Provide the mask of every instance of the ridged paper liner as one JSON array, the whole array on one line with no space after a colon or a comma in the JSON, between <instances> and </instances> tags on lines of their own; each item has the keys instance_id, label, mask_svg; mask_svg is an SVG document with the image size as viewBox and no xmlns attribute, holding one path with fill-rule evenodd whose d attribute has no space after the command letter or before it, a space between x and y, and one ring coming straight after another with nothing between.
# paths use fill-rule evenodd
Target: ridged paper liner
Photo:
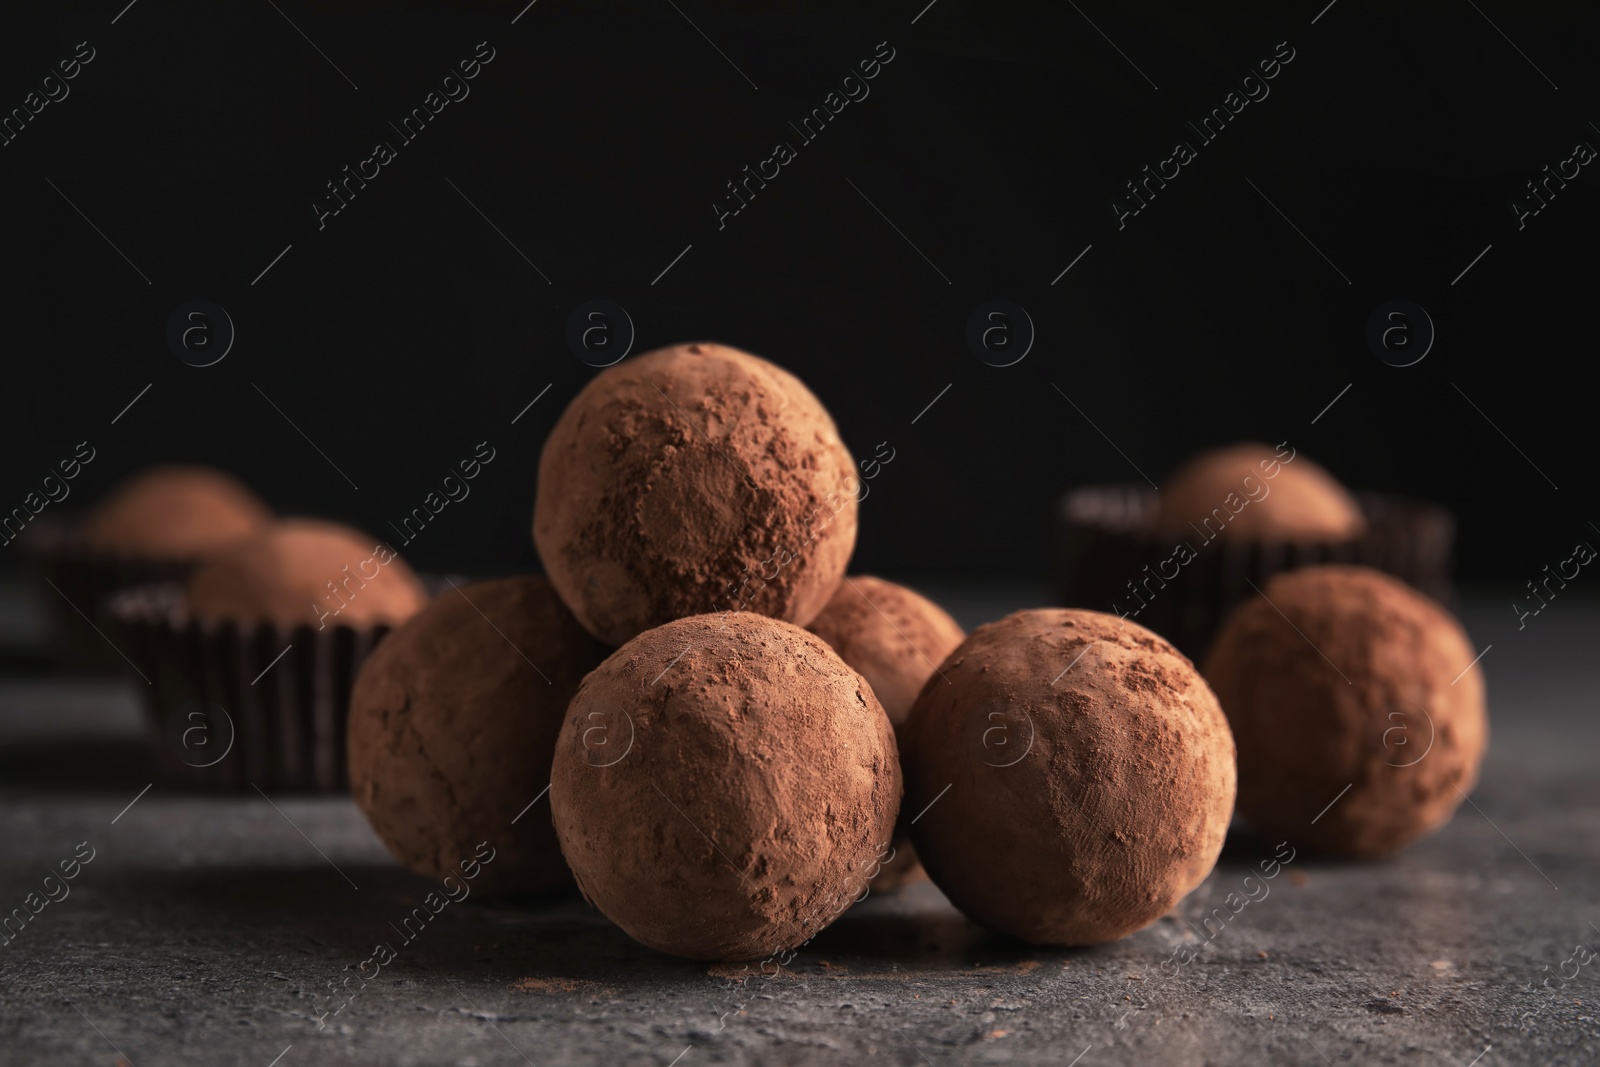
<instances>
[{"instance_id":1,"label":"ridged paper liner","mask_svg":"<svg viewBox=\"0 0 1600 1067\"><path fill-rule=\"evenodd\" d=\"M1208 543L1198 534L1160 533L1155 524L1157 493L1139 485L1083 487L1062 496L1055 514L1056 591L1062 604L1122 615L1162 635L1193 660L1202 657L1230 609L1262 588L1275 573L1328 562L1364 565L1392 575L1446 604L1454 597L1449 583L1456 524L1450 512L1436 505L1386 495L1362 493L1358 498L1369 527L1363 536L1339 541L1267 541L1223 533ZM1160 575L1161 565L1183 541L1194 547L1196 555L1171 580ZM1130 580L1144 594L1144 579L1157 575L1143 601L1126 587Z\"/></svg>"},{"instance_id":2,"label":"ridged paper liner","mask_svg":"<svg viewBox=\"0 0 1600 1067\"><path fill-rule=\"evenodd\" d=\"M197 620L186 615L180 585L166 584L129 589L113 597L108 606L113 639L149 681L146 705L159 762L176 780L214 791L263 790L328 793L348 790L346 728L353 685L361 664L391 627L330 626L320 631L308 625L287 628L268 622ZM188 750L174 739L171 721L195 700L222 707L232 725L232 748L211 766L195 766L211 753Z\"/></svg>"},{"instance_id":3,"label":"ridged paper liner","mask_svg":"<svg viewBox=\"0 0 1600 1067\"><path fill-rule=\"evenodd\" d=\"M105 631L109 622L105 611L108 599L118 591L142 585L183 580L199 561L194 558L155 558L122 555L91 547L76 532L77 524L64 516L56 517L43 516L33 521L16 543L41 579L38 592L49 626L51 645L65 664L78 669L100 671L126 670L126 663L85 620Z\"/></svg>"}]
</instances>

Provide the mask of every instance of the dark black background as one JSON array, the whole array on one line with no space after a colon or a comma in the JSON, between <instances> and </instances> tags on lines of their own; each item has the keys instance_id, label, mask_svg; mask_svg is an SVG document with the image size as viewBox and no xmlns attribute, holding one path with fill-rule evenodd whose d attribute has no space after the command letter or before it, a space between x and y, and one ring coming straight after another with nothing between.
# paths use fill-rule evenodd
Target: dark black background
<instances>
[{"instance_id":1,"label":"dark black background","mask_svg":"<svg viewBox=\"0 0 1600 1067\"><path fill-rule=\"evenodd\" d=\"M858 458L885 440L897 451L863 508L857 570L1044 575L1051 500L1073 484L1159 479L1193 449L1243 438L1288 441L1352 485L1446 501L1461 515L1460 572L1518 587L1600 523L1590 500L1592 256L1600 178L1591 165L1520 232L1508 202L1581 139L1600 146L1593 68L1600 13L1594 5L1431 4L1409 10L1356 0L1286 4L1001 4L943 0L883 4L579 3L562 0L484 4L171 3L111 1L2 16L0 109L9 110L82 40L97 56L0 156L4 197L6 346L0 506L9 511L82 439L98 451L65 507L92 500L128 472L163 459L205 461L237 472L285 512L330 514L380 534L486 438L498 457L406 552L421 568L492 573L537 565L528 534L539 446L563 406L594 372L567 350L567 315L590 298L620 302L638 327L634 352L682 340L715 339L767 356L799 374L830 407ZM1281 40L1296 51L1270 88L1120 232L1109 202L1145 164L1154 165ZM321 232L310 204L482 40L496 59ZM791 165L720 232L711 205L745 164L753 165L883 40L896 57ZM1364 343L1368 313L1394 297L1421 303L1438 327L1435 349L1416 367L1387 367ZM994 297L1027 307L1039 338L1023 363L999 370L976 359L963 340L969 312ZM225 306L239 331L230 356L210 369L184 366L164 342L172 309L197 297Z\"/></svg>"}]
</instances>

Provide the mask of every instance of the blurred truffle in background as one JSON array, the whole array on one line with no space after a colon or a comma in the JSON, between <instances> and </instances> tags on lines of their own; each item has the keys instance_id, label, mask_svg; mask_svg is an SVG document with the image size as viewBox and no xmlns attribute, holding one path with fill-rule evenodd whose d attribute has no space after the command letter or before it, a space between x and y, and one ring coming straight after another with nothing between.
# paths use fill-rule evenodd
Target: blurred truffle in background
<instances>
[{"instance_id":1,"label":"blurred truffle in background","mask_svg":"<svg viewBox=\"0 0 1600 1067\"><path fill-rule=\"evenodd\" d=\"M1344 540L1364 533L1367 523L1354 497L1322 467L1295 452L1286 442L1275 449L1260 443L1242 443L1201 453L1181 465L1160 488L1156 524L1162 532L1172 536L1210 538L1225 532L1235 537L1299 542Z\"/></svg>"},{"instance_id":2,"label":"blurred truffle in background","mask_svg":"<svg viewBox=\"0 0 1600 1067\"><path fill-rule=\"evenodd\" d=\"M1351 492L1286 440L1274 446L1246 442L1204 451L1179 466L1158 491L1136 485L1087 486L1065 493L1056 511L1055 580L1061 602L1134 619L1170 640L1191 659L1201 657L1232 606L1256 594L1277 573L1325 563L1353 563L1384 571L1436 598L1449 600L1455 524L1452 514L1437 505L1390 495Z\"/></svg>"},{"instance_id":3,"label":"blurred truffle in background","mask_svg":"<svg viewBox=\"0 0 1600 1067\"><path fill-rule=\"evenodd\" d=\"M210 556L183 581L136 586L113 596L108 612L113 634L150 685L144 688L158 756L174 778L210 789L259 788L323 792L343 790L348 783L347 721L352 689L362 663L391 627L405 623L428 605L428 591L406 562L383 543L351 527L319 520L292 519L276 522ZM225 760L188 749L186 730L174 735L170 723L188 708L227 724L232 748Z\"/></svg>"},{"instance_id":4,"label":"blurred truffle in background","mask_svg":"<svg viewBox=\"0 0 1600 1067\"><path fill-rule=\"evenodd\" d=\"M229 474L197 465L163 465L146 468L126 478L87 511L40 514L26 530L23 546L33 569L43 578L37 592L50 624L52 646L67 665L85 670L126 670L127 663L96 629L105 625L104 603L117 591L148 583L181 580L202 560L263 530L274 518L272 511L251 489Z\"/></svg>"},{"instance_id":5,"label":"blurred truffle in background","mask_svg":"<svg viewBox=\"0 0 1600 1067\"><path fill-rule=\"evenodd\" d=\"M230 475L204 467L162 466L146 469L123 482L86 517L81 530L84 545L101 552L148 559L183 560L202 558L258 532L273 520L272 512L252 491Z\"/></svg>"},{"instance_id":6,"label":"blurred truffle in background","mask_svg":"<svg viewBox=\"0 0 1600 1067\"><path fill-rule=\"evenodd\" d=\"M394 626L405 622L427 605L428 593L408 564L383 543L351 527L318 519L283 520L213 556L196 569L186 584L186 602L191 614L204 619L229 619L247 622L266 620L283 627L311 624L320 630L332 622L354 627L380 624Z\"/></svg>"}]
</instances>

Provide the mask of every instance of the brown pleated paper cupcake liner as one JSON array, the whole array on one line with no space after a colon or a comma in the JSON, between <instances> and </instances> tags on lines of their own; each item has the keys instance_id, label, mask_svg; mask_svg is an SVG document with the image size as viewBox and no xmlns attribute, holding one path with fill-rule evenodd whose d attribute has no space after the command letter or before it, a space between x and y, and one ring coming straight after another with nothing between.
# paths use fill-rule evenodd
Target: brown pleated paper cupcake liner
<instances>
[{"instance_id":1,"label":"brown pleated paper cupcake liner","mask_svg":"<svg viewBox=\"0 0 1600 1067\"><path fill-rule=\"evenodd\" d=\"M39 580L37 594L45 612L51 646L64 665L84 671L127 671L127 663L95 628L105 632L109 623L106 610L108 600L119 591L137 586L182 580L198 564L195 558L156 558L119 555L89 546L76 531L78 523L66 517L42 516L32 522L17 543Z\"/></svg>"},{"instance_id":2,"label":"brown pleated paper cupcake liner","mask_svg":"<svg viewBox=\"0 0 1600 1067\"><path fill-rule=\"evenodd\" d=\"M174 781L211 791L278 791L328 793L348 790L346 727L353 684L362 663L390 628L334 626L319 630L307 625L288 628L269 623L193 619L184 611L181 585L165 584L128 589L114 596L108 606L113 639L148 683L146 708L158 761Z\"/></svg>"},{"instance_id":3,"label":"brown pleated paper cupcake liner","mask_svg":"<svg viewBox=\"0 0 1600 1067\"><path fill-rule=\"evenodd\" d=\"M1168 639L1191 660L1201 658L1230 610L1279 572L1320 564L1343 563L1363 565L1388 573L1443 603L1454 599L1450 584L1455 528L1452 513L1436 505L1383 494L1357 495L1369 527L1361 537L1337 541L1271 541L1221 535L1210 541L1160 532L1155 525L1157 493L1139 485L1083 487L1061 497L1055 516L1056 589L1062 604L1123 615ZM1191 545L1196 555L1170 579L1160 572L1180 542Z\"/></svg>"}]
</instances>

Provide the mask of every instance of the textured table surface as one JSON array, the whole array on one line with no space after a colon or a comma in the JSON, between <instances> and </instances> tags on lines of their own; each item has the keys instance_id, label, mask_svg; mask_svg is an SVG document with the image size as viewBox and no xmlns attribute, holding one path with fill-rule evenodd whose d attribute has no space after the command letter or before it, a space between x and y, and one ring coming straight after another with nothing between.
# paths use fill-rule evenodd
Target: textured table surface
<instances>
[{"instance_id":1,"label":"textured table surface","mask_svg":"<svg viewBox=\"0 0 1600 1067\"><path fill-rule=\"evenodd\" d=\"M1235 834L1213 876L1169 917L1120 943L1087 950L1039 950L988 934L963 919L930 884L860 904L772 976L679 961L642 949L577 899L512 903L474 898L447 907L408 944L392 929L433 887L395 866L349 799L204 797L163 785L151 767L132 684L55 674L33 647L34 617L14 593L0 622L5 654L0 685L0 912L18 908L60 861L94 849L64 899L50 903L0 950L0 1064L450 1064L963 1063L1137 1064L1594 1063L1600 1056L1600 962L1575 946L1600 946L1600 720L1595 707L1600 610L1574 600L1555 605L1520 631L1501 599L1468 602L1465 616L1489 679L1493 739L1480 786L1448 827L1388 863L1330 864L1299 855L1225 926L1201 924L1273 846ZM934 589L968 627L1042 598L1028 590ZM368 983L352 977L380 940L399 943L397 958ZM1161 966L1185 943L1197 954L1191 964Z\"/></svg>"}]
</instances>

